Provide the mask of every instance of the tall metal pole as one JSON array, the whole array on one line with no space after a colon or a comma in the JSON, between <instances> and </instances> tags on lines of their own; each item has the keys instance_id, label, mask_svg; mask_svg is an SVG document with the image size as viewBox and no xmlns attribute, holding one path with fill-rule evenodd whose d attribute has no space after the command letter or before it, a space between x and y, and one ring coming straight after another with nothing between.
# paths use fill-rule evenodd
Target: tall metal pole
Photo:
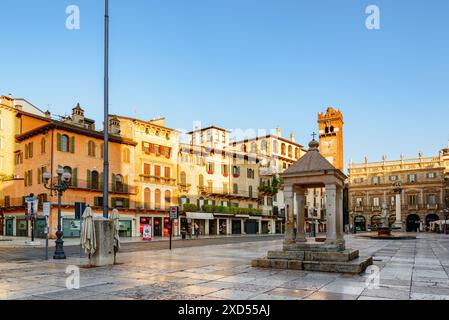
<instances>
[{"instance_id":1,"label":"tall metal pole","mask_svg":"<svg viewBox=\"0 0 449 320\"><path fill-rule=\"evenodd\" d=\"M109 83L108 71L109 61L109 1L105 0L105 38L104 49L105 55L104 60L104 168L103 179L104 183L103 190L103 216L108 219L109 207L108 208L109 201L109 159L108 147L109 137Z\"/></svg>"}]
</instances>

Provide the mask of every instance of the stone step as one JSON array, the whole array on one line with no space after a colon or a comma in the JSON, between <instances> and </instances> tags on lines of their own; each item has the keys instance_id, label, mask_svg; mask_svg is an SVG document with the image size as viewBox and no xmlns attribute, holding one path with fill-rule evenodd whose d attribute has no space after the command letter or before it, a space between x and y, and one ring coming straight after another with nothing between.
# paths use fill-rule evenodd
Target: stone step
<instances>
[{"instance_id":1,"label":"stone step","mask_svg":"<svg viewBox=\"0 0 449 320\"><path fill-rule=\"evenodd\" d=\"M269 251L267 257L270 259L277 259L296 260L305 261L303 260L312 261L339 261L344 262L353 260L359 257L359 250L347 249L339 252L310 251L295 251L291 250L273 251Z\"/></svg>"}]
</instances>

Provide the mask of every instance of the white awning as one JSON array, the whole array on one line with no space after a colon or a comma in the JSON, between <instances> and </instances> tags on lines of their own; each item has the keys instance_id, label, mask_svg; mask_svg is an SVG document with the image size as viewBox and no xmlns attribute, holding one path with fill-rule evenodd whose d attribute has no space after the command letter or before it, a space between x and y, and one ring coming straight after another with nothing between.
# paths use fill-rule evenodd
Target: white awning
<instances>
[{"instance_id":1,"label":"white awning","mask_svg":"<svg viewBox=\"0 0 449 320\"><path fill-rule=\"evenodd\" d=\"M250 216L248 215L235 215L236 218L250 218Z\"/></svg>"},{"instance_id":2,"label":"white awning","mask_svg":"<svg viewBox=\"0 0 449 320\"><path fill-rule=\"evenodd\" d=\"M188 212L187 211L186 216L188 219L205 220L214 220L214 217L212 213L193 212L192 212Z\"/></svg>"},{"instance_id":3,"label":"white awning","mask_svg":"<svg viewBox=\"0 0 449 320\"><path fill-rule=\"evenodd\" d=\"M255 220L262 220L262 216L250 216L250 218L248 219Z\"/></svg>"}]
</instances>

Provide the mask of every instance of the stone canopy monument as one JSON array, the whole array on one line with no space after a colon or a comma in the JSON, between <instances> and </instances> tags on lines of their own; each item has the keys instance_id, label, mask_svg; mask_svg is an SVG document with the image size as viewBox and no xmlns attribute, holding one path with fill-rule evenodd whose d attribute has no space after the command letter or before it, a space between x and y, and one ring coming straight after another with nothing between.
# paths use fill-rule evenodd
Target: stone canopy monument
<instances>
[{"instance_id":1,"label":"stone canopy monument","mask_svg":"<svg viewBox=\"0 0 449 320\"><path fill-rule=\"evenodd\" d=\"M284 196L287 207L286 214L286 230L282 251L269 251L267 258L252 260L252 267L303 270L329 272L360 273L373 263L372 257L359 257L359 251L346 248L343 232L343 191L344 183L347 177L320 154L319 149L319 143L314 139L310 142L308 152L282 174L284 181ZM307 241L305 231L305 205L306 197L305 193L308 188L322 188L326 189L326 206L327 234L325 242ZM295 222L293 202L295 198L297 211L296 224L297 228L296 237L294 232Z\"/></svg>"}]
</instances>

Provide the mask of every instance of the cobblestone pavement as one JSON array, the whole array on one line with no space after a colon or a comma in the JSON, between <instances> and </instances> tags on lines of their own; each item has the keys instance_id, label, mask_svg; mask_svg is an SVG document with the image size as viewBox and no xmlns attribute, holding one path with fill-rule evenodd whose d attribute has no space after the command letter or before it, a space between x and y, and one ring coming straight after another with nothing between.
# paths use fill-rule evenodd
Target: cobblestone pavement
<instances>
[{"instance_id":1,"label":"cobblestone pavement","mask_svg":"<svg viewBox=\"0 0 449 320\"><path fill-rule=\"evenodd\" d=\"M371 300L375 299L416 300L424 299L449 300L449 236L430 234L418 234L418 240L372 240L347 236L347 246L359 249L362 255L374 255L375 264L380 270L379 285L367 286L368 274L354 275L299 271L265 270L250 267L251 259L265 256L267 251L281 248L281 240L268 238L263 241L233 243L209 246L177 248L171 252L167 250L154 250L120 253L119 264L112 267L90 269L80 267L80 290L68 290L65 285L67 276L65 272L68 265L85 265L87 260L73 257L64 262L25 261L0 262L0 299L79 299L84 300L135 299L232 300L236 299L251 300L285 300L306 299L321 300L325 299L340 300Z\"/></svg>"}]
</instances>

